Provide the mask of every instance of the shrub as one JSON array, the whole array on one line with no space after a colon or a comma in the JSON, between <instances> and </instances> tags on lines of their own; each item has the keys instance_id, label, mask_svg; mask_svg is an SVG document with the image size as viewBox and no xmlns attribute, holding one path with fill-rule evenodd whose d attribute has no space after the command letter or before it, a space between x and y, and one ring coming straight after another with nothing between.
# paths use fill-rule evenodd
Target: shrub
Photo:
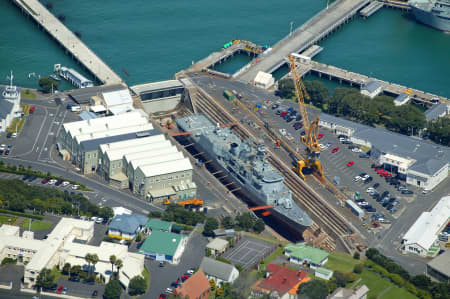
<instances>
[{"instance_id":1,"label":"shrub","mask_svg":"<svg viewBox=\"0 0 450 299\"><path fill-rule=\"evenodd\" d=\"M25 213L14 211L2 209L0 209L0 213L3 213L18 216L29 218L37 219L38 220L42 220L44 217L40 215L31 214L27 213Z\"/></svg>"},{"instance_id":2,"label":"shrub","mask_svg":"<svg viewBox=\"0 0 450 299\"><path fill-rule=\"evenodd\" d=\"M359 260L360 258L360 253L356 251L353 256L354 259Z\"/></svg>"},{"instance_id":3,"label":"shrub","mask_svg":"<svg viewBox=\"0 0 450 299\"><path fill-rule=\"evenodd\" d=\"M216 257L216 260L229 264L232 264L230 261L222 257Z\"/></svg>"},{"instance_id":4,"label":"shrub","mask_svg":"<svg viewBox=\"0 0 450 299\"><path fill-rule=\"evenodd\" d=\"M404 281L402 277L398 274L392 274L392 273L388 275L391 281L395 284L399 286L403 286L404 285Z\"/></svg>"},{"instance_id":5,"label":"shrub","mask_svg":"<svg viewBox=\"0 0 450 299\"><path fill-rule=\"evenodd\" d=\"M334 292L337 288L338 287L335 281L328 281L327 285L328 289L329 294L330 293Z\"/></svg>"},{"instance_id":6,"label":"shrub","mask_svg":"<svg viewBox=\"0 0 450 299\"><path fill-rule=\"evenodd\" d=\"M17 263L17 259L9 258L10 257L6 257L2 260L1 264L2 266L6 264L15 264Z\"/></svg>"},{"instance_id":7,"label":"shrub","mask_svg":"<svg viewBox=\"0 0 450 299\"><path fill-rule=\"evenodd\" d=\"M354 282L356 279L356 275L354 273L350 272L346 273L345 273L347 280L347 282Z\"/></svg>"},{"instance_id":8,"label":"shrub","mask_svg":"<svg viewBox=\"0 0 450 299\"><path fill-rule=\"evenodd\" d=\"M371 260L367 260L364 262L364 266L370 269L372 269L375 265Z\"/></svg>"},{"instance_id":9,"label":"shrub","mask_svg":"<svg viewBox=\"0 0 450 299\"><path fill-rule=\"evenodd\" d=\"M363 269L363 265L361 264L356 264L354 267L353 272L358 274L362 273Z\"/></svg>"},{"instance_id":10,"label":"shrub","mask_svg":"<svg viewBox=\"0 0 450 299\"><path fill-rule=\"evenodd\" d=\"M407 291L415 295L417 295L417 290L415 286L411 283L410 282L406 282L405 285L405 289L406 287Z\"/></svg>"}]
</instances>

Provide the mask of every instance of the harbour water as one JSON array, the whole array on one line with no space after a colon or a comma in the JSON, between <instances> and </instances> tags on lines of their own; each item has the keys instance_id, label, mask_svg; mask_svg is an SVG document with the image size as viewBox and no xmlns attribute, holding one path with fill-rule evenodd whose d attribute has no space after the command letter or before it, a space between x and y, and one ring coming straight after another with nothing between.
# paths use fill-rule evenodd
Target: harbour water
<instances>
[{"instance_id":1,"label":"harbour water","mask_svg":"<svg viewBox=\"0 0 450 299\"><path fill-rule=\"evenodd\" d=\"M175 1L137 0L132 3L114 0L96 2L94 8L91 1L82 0L76 1L61 0L52 2L54 15L65 14L65 23L71 30L81 32L82 40L123 78L130 85L147 82L169 79L179 70L187 68L191 63L219 50L224 43L234 38L245 39L264 45L272 45L289 33L290 21L294 22L294 27L299 26L327 5L326 1L282 0L277 2L262 0L257 3L234 0L224 2L203 0L187 1ZM383 9L365 21L359 18L352 21L320 44L326 49L315 58L322 62L449 97L450 93L450 36L417 23L412 19L405 17L401 11ZM38 75L48 75L56 62L83 71L56 43L21 14L19 10L8 1L1 1L0 6L0 29L3 39L0 47L0 83L5 83L10 69L14 70L17 85L36 88L37 79L29 79L28 74L34 72ZM245 58L240 58L231 63L242 64ZM238 67L232 65L225 68L230 70Z\"/></svg>"}]
</instances>

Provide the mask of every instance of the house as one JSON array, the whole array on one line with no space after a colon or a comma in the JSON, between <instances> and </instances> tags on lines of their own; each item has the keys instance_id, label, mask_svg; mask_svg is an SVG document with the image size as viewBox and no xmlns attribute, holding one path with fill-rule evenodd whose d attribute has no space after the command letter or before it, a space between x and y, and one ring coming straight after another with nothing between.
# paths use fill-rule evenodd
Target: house
<instances>
[{"instance_id":1,"label":"house","mask_svg":"<svg viewBox=\"0 0 450 299\"><path fill-rule=\"evenodd\" d=\"M254 85L261 88L266 89L267 89L274 85L275 84L275 80L273 76L271 74L261 71L259 71L254 80Z\"/></svg>"},{"instance_id":2,"label":"house","mask_svg":"<svg viewBox=\"0 0 450 299\"><path fill-rule=\"evenodd\" d=\"M201 299L208 298L211 293L211 290L209 282L204 272L201 269L196 272L187 280L175 290L174 294L182 298L193 299Z\"/></svg>"},{"instance_id":3,"label":"house","mask_svg":"<svg viewBox=\"0 0 450 299\"><path fill-rule=\"evenodd\" d=\"M424 112L425 116L427 121L432 121L444 116L448 114L450 109L449 108L450 106L446 106L448 105L444 103L440 103L433 106L429 109Z\"/></svg>"},{"instance_id":4,"label":"house","mask_svg":"<svg viewBox=\"0 0 450 299\"><path fill-rule=\"evenodd\" d=\"M121 214L123 215L118 215L113 218L108 227L108 236L112 238L122 239L127 240L132 240L136 237L139 232L141 232L148 220L147 216L136 214Z\"/></svg>"},{"instance_id":5,"label":"house","mask_svg":"<svg viewBox=\"0 0 450 299\"><path fill-rule=\"evenodd\" d=\"M179 263L187 243L187 239L184 235L167 232L157 230L153 230L142 245L139 250L140 253L144 254L150 258L159 261L165 261L173 264L177 264Z\"/></svg>"},{"instance_id":6,"label":"house","mask_svg":"<svg viewBox=\"0 0 450 299\"><path fill-rule=\"evenodd\" d=\"M365 285L361 285L361 286L355 289L339 288L335 290L336 291L326 297L328 299L366 299L369 291L369 288Z\"/></svg>"},{"instance_id":7,"label":"house","mask_svg":"<svg viewBox=\"0 0 450 299\"><path fill-rule=\"evenodd\" d=\"M309 264L311 268L315 269L316 268L324 265L328 260L328 253L325 251L306 245L302 243L296 244L290 244L285 247L284 254L288 257L290 262L298 264Z\"/></svg>"},{"instance_id":8,"label":"house","mask_svg":"<svg viewBox=\"0 0 450 299\"><path fill-rule=\"evenodd\" d=\"M410 100L410 96L409 95L405 93L400 93L394 100L395 107L396 106L400 106L405 104Z\"/></svg>"},{"instance_id":9,"label":"house","mask_svg":"<svg viewBox=\"0 0 450 299\"><path fill-rule=\"evenodd\" d=\"M258 298L269 294L271 298L290 299L297 299L297 292L299 285L310 280L310 277L307 277L307 272L303 271L295 271L279 265L269 264L267 268L266 278L261 281L257 281L251 288L251 294L250 298Z\"/></svg>"},{"instance_id":10,"label":"house","mask_svg":"<svg viewBox=\"0 0 450 299\"><path fill-rule=\"evenodd\" d=\"M404 253L411 253L419 255L423 257L431 257L436 256L440 248L438 238L441 231L446 227L450 220L450 195L442 198L430 212L423 212L402 238L401 247L401 251Z\"/></svg>"},{"instance_id":11,"label":"house","mask_svg":"<svg viewBox=\"0 0 450 299\"><path fill-rule=\"evenodd\" d=\"M428 262L426 270L426 274L438 280L443 282L450 283L450 250L446 250L445 252L440 255L439 255L429 262Z\"/></svg>"},{"instance_id":12,"label":"house","mask_svg":"<svg viewBox=\"0 0 450 299\"><path fill-rule=\"evenodd\" d=\"M227 249L229 245L229 242L226 240L218 238L216 238L214 239L206 245L206 248L210 250L212 256L219 256L224 253Z\"/></svg>"},{"instance_id":13,"label":"house","mask_svg":"<svg viewBox=\"0 0 450 299\"><path fill-rule=\"evenodd\" d=\"M167 232L171 232L172 227L172 223L167 221L163 221L158 219L150 219L147 223L145 227L147 231L155 231L155 230Z\"/></svg>"},{"instance_id":14,"label":"house","mask_svg":"<svg viewBox=\"0 0 450 299\"><path fill-rule=\"evenodd\" d=\"M375 97L382 92L383 89L380 82L376 81L371 81L361 87L361 94L365 95L373 99Z\"/></svg>"},{"instance_id":15,"label":"house","mask_svg":"<svg viewBox=\"0 0 450 299\"><path fill-rule=\"evenodd\" d=\"M322 267L319 267L315 269L315 277L318 277L326 280L330 280L331 279L333 275L333 271Z\"/></svg>"},{"instance_id":16,"label":"house","mask_svg":"<svg viewBox=\"0 0 450 299\"><path fill-rule=\"evenodd\" d=\"M203 270L208 279L209 280L213 279L217 285L221 285L224 283L233 283L239 276L239 272L233 265L222 262L208 257L204 257L200 265L199 269Z\"/></svg>"}]
</instances>

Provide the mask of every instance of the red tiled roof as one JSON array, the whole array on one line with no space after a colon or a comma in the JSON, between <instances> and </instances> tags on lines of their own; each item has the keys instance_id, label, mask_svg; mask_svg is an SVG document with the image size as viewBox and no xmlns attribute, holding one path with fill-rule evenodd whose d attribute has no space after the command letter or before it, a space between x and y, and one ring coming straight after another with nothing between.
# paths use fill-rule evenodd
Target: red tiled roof
<instances>
[{"instance_id":1,"label":"red tiled roof","mask_svg":"<svg viewBox=\"0 0 450 299\"><path fill-rule=\"evenodd\" d=\"M208 297L206 296L202 296L204 292L209 293L210 286L209 282L207 278L202 270L199 270L195 273L180 286L176 290L176 294L182 294L183 296L187 296L192 299L200 297Z\"/></svg>"},{"instance_id":2,"label":"red tiled roof","mask_svg":"<svg viewBox=\"0 0 450 299\"><path fill-rule=\"evenodd\" d=\"M258 286L261 288L266 289L270 291L277 291L280 296L282 296L291 289L303 279L307 276L307 272L303 271L297 271L289 269L288 268L273 264L269 264L266 270L270 273L268 277Z\"/></svg>"}]
</instances>

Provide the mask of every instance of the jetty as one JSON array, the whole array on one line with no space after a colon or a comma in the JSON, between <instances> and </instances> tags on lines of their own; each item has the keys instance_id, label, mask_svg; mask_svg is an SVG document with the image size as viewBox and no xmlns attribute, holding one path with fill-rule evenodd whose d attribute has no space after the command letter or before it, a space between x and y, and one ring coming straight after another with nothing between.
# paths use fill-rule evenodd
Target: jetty
<instances>
[{"instance_id":1,"label":"jetty","mask_svg":"<svg viewBox=\"0 0 450 299\"><path fill-rule=\"evenodd\" d=\"M272 47L272 51L266 55L261 57L258 61L254 61L242 68L237 76L239 80L251 83L260 70L267 73L272 73L286 63L285 58L292 53L299 53L326 37L331 33L350 20L360 10L370 3L370 0L338 0L322 11L321 11L303 25L298 28L291 34L287 36Z\"/></svg>"},{"instance_id":2,"label":"jetty","mask_svg":"<svg viewBox=\"0 0 450 299\"><path fill-rule=\"evenodd\" d=\"M356 86L360 88L369 82L376 81L380 83L384 93L394 96L397 96L403 93L410 95L412 101L420 102L431 105L440 102L444 102L448 103L448 99L437 95L401 85L360 74L330 65L324 64L316 61L305 59L297 59L297 68L300 76L303 77L309 74L316 75L319 77L337 81L342 84L342 82L351 86Z\"/></svg>"},{"instance_id":3,"label":"jetty","mask_svg":"<svg viewBox=\"0 0 450 299\"><path fill-rule=\"evenodd\" d=\"M113 84L122 83L123 81L118 75L89 48L56 17L51 13L37 0L10 0L21 9L23 13L30 17L65 49L76 60L88 70L97 80L103 84Z\"/></svg>"},{"instance_id":4,"label":"jetty","mask_svg":"<svg viewBox=\"0 0 450 299\"><path fill-rule=\"evenodd\" d=\"M377 1L373 1L366 7L360 11L360 15L365 18L367 18L369 17L382 8L385 5L381 2Z\"/></svg>"}]
</instances>

